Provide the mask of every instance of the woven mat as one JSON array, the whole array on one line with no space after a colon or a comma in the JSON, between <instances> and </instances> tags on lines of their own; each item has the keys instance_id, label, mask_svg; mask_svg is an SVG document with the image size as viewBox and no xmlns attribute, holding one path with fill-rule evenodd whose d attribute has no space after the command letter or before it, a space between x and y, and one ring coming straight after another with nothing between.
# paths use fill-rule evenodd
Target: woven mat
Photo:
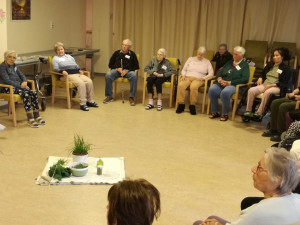
<instances>
[{"instance_id":1,"label":"woven mat","mask_svg":"<svg viewBox=\"0 0 300 225\"><path fill-rule=\"evenodd\" d=\"M89 157L87 163L89 164L87 176L86 174L84 177L78 177L72 176L68 178L64 178L60 181L56 179L49 177L48 174L50 167L57 163L58 160L61 159L67 160L66 166L68 167L73 161L73 159L64 157L49 156L48 161L41 175L36 178L36 184L41 185L68 185L91 184L114 184L119 182L125 179L124 157L112 158L106 157L100 158L103 160L104 164L102 171L102 175L97 175L97 170L96 165L99 158Z\"/></svg>"}]
</instances>

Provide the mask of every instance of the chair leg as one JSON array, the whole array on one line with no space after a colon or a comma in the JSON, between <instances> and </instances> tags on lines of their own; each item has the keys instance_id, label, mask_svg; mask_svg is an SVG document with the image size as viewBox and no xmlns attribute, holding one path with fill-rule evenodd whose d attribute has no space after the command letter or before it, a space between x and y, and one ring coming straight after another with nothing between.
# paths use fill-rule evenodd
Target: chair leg
<instances>
[{"instance_id":1,"label":"chair leg","mask_svg":"<svg viewBox=\"0 0 300 225\"><path fill-rule=\"evenodd\" d=\"M11 110L10 108L12 114L12 118L14 127L18 126L17 125L16 114L15 106L15 102L14 101L10 101L10 106Z\"/></svg>"},{"instance_id":2,"label":"chair leg","mask_svg":"<svg viewBox=\"0 0 300 225\"><path fill-rule=\"evenodd\" d=\"M235 119L236 110L237 104L237 99L234 99L234 103L232 111L232 121L236 120Z\"/></svg>"},{"instance_id":3,"label":"chair leg","mask_svg":"<svg viewBox=\"0 0 300 225\"><path fill-rule=\"evenodd\" d=\"M210 113L210 99L208 97L207 110L207 115L211 114Z\"/></svg>"},{"instance_id":4,"label":"chair leg","mask_svg":"<svg viewBox=\"0 0 300 225\"><path fill-rule=\"evenodd\" d=\"M72 89L68 88L66 89L67 99L67 105L68 109L71 109L71 101L70 94L71 96L70 91L72 91Z\"/></svg>"},{"instance_id":5,"label":"chair leg","mask_svg":"<svg viewBox=\"0 0 300 225\"><path fill-rule=\"evenodd\" d=\"M56 90L55 85L52 84L52 104L54 104L55 98L55 88Z\"/></svg>"},{"instance_id":6,"label":"chair leg","mask_svg":"<svg viewBox=\"0 0 300 225\"><path fill-rule=\"evenodd\" d=\"M172 86L171 85L170 92L170 97L169 104L169 108L172 108L173 98L173 94L174 90Z\"/></svg>"},{"instance_id":7,"label":"chair leg","mask_svg":"<svg viewBox=\"0 0 300 225\"><path fill-rule=\"evenodd\" d=\"M207 90L204 90L202 104L202 113L204 113L205 109L206 99L206 94L207 96L206 91Z\"/></svg>"},{"instance_id":8,"label":"chair leg","mask_svg":"<svg viewBox=\"0 0 300 225\"><path fill-rule=\"evenodd\" d=\"M143 93L142 105L145 105L145 101L146 91L146 85L144 82Z\"/></svg>"},{"instance_id":9,"label":"chair leg","mask_svg":"<svg viewBox=\"0 0 300 225\"><path fill-rule=\"evenodd\" d=\"M115 98L117 90L117 82L115 79L113 86L113 98Z\"/></svg>"}]
</instances>

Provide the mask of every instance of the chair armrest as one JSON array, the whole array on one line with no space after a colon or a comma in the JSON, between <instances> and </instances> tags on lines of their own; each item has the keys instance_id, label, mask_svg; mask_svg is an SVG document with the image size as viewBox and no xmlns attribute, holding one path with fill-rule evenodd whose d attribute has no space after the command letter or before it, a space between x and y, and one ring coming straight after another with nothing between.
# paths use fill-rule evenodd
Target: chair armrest
<instances>
[{"instance_id":1,"label":"chair armrest","mask_svg":"<svg viewBox=\"0 0 300 225\"><path fill-rule=\"evenodd\" d=\"M67 76L65 75L64 74L52 71L48 71L52 74L50 75L63 76Z\"/></svg>"},{"instance_id":2,"label":"chair armrest","mask_svg":"<svg viewBox=\"0 0 300 225\"><path fill-rule=\"evenodd\" d=\"M144 83L145 83L147 78L149 74L146 72L144 72Z\"/></svg>"},{"instance_id":3,"label":"chair armrest","mask_svg":"<svg viewBox=\"0 0 300 225\"><path fill-rule=\"evenodd\" d=\"M298 101L297 100L295 109L299 109L300 101Z\"/></svg>"},{"instance_id":4,"label":"chair armrest","mask_svg":"<svg viewBox=\"0 0 300 225\"><path fill-rule=\"evenodd\" d=\"M206 79L205 80L205 85L207 85L209 81L215 79L216 77L217 76L214 76L210 77Z\"/></svg>"},{"instance_id":5,"label":"chair armrest","mask_svg":"<svg viewBox=\"0 0 300 225\"><path fill-rule=\"evenodd\" d=\"M90 72L88 71L83 71L83 74L90 78Z\"/></svg>"},{"instance_id":6,"label":"chair armrest","mask_svg":"<svg viewBox=\"0 0 300 225\"><path fill-rule=\"evenodd\" d=\"M33 80L27 80L28 83L29 81L32 85L32 90L35 91L36 90L35 87L35 81Z\"/></svg>"},{"instance_id":7,"label":"chair armrest","mask_svg":"<svg viewBox=\"0 0 300 225\"><path fill-rule=\"evenodd\" d=\"M12 85L0 84L0 87L6 87L10 89L10 94L13 93L13 86Z\"/></svg>"}]
</instances>

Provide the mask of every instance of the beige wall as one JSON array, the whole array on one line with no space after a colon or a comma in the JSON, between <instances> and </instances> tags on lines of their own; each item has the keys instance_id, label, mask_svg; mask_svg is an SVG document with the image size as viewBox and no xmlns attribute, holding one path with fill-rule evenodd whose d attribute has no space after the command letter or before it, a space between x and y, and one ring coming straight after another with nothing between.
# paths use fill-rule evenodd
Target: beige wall
<instances>
[{"instance_id":1,"label":"beige wall","mask_svg":"<svg viewBox=\"0 0 300 225\"><path fill-rule=\"evenodd\" d=\"M92 48L99 48L100 50L100 54L97 54L95 58L95 72L104 73L106 73L108 69L108 65L109 59L112 53L110 50L111 41L109 37L110 37L110 0L93 0L93 26L92 33L93 31L92 40Z\"/></svg>"},{"instance_id":2,"label":"beige wall","mask_svg":"<svg viewBox=\"0 0 300 225\"><path fill-rule=\"evenodd\" d=\"M0 61L3 61L3 55L7 48L7 18L1 23L0 21L0 44ZM1 0L0 3L0 9L4 10L4 12L7 12L6 7L6 1Z\"/></svg>"},{"instance_id":3,"label":"beige wall","mask_svg":"<svg viewBox=\"0 0 300 225\"><path fill-rule=\"evenodd\" d=\"M85 1L81 0L53 0L49 1L45 0L31 0L31 20L27 21L12 21L10 15L7 15L7 48L16 50L19 53L25 53L52 49L55 42L60 41L64 43L68 47L76 46L77 47L85 47ZM6 0L7 6L7 12L11 12L11 6L10 4L11 0ZM50 21L54 22L54 28L50 30Z\"/></svg>"}]
</instances>

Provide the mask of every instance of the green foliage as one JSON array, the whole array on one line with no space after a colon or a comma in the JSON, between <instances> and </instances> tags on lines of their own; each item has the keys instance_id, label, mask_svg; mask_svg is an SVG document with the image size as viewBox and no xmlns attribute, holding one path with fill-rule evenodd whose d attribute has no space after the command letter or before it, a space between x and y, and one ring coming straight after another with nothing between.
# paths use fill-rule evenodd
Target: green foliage
<instances>
[{"instance_id":1,"label":"green foliage","mask_svg":"<svg viewBox=\"0 0 300 225\"><path fill-rule=\"evenodd\" d=\"M92 144L86 143L83 138L83 137L80 136L76 134L75 136L74 134L74 146L72 148L72 153L77 154L87 154L91 149L92 151Z\"/></svg>"},{"instance_id":2,"label":"green foliage","mask_svg":"<svg viewBox=\"0 0 300 225\"><path fill-rule=\"evenodd\" d=\"M72 168L80 169L88 167L89 166L85 163L81 163L76 165Z\"/></svg>"},{"instance_id":3,"label":"green foliage","mask_svg":"<svg viewBox=\"0 0 300 225\"><path fill-rule=\"evenodd\" d=\"M66 162L65 160L61 159L59 159L58 162L51 167L50 168L48 172L48 174L49 176L59 180L60 182L62 178L69 177L71 176L71 169L69 168L64 167L64 165Z\"/></svg>"}]
</instances>

